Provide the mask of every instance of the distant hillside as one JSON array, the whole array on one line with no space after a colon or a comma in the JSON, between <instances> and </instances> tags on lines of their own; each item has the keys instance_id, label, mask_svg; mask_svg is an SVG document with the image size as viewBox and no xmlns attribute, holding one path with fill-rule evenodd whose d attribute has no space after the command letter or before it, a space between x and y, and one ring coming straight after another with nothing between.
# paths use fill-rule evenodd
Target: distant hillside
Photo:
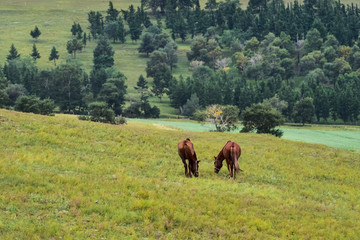
<instances>
[{"instance_id":1,"label":"distant hillside","mask_svg":"<svg viewBox=\"0 0 360 240\"><path fill-rule=\"evenodd\" d=\"M360 206L359 182L360 158L359 154L318 145L305 144L257 134L205 133L180 131L139 123L118 126L82 121L71 115L58 115L51 117L0 110L0 239L7 239L90 239L141 239L145 238L154 239L357 239L360 233L358 226ZM228 179L225 165L217 176L213 170L213 158L230 138L241 145L243 152L239 162L244 171L236 181ZM177 142L190 136L200 161L200 177L189 179L184 176L184 169L177 152Z\"/></svg>"}]
</instances>

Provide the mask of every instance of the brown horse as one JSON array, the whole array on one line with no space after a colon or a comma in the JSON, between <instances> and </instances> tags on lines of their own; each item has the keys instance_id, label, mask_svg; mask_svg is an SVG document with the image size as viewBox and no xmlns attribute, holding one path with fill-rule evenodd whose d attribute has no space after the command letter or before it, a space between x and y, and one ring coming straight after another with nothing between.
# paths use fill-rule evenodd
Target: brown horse
<instances>
[{"instance_id":1,"label":"brown horse","mask_svg":"<svg viewBox=\"0 0 360 240\"><path fill-rule=\"evenodd\" d=\"M215 173L219 172L223 164L222 163L225 158L226 160L227 166L229 173L230 177L236 178L236 172L242 171L239 166L238 162L238 158L239 158L241 154L241 150L240 146L236 143L231 141L228 141L219 153L217 157L215 157L214 168Z\"/></svg>"},{"instance_id":2,"label":"brown horse","mask_svg":"<svg viewBox=\"0 0 360 240\"><path fill-rule=\"evenodd\" d=\"M192 177L191 172L196 177L200 176L199 175L198 168L199 170L199 162L201 162L197 160L197 157L192 143L188 137L186 140L183 140L179 142L178 147L178 151L179 155L181 158L184 165L186 178L187 177ZM189 164L187 165L186 159L188 159Z\"/></svg>"}]
</instances>

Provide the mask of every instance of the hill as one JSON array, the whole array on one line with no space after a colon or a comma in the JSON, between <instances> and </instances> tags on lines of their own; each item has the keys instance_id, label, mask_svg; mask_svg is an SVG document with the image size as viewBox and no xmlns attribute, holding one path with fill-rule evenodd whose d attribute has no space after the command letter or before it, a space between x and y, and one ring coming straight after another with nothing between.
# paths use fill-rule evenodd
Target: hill
<instances>
[{"instance_id":1,"label":"hill","mask_svg":"<svg viewBox=\"0 0 360 240\"><path fill-rule=\"evenodd\" d=\"M0 218L0 239L70 238L81 239L93 238L136 239L146 238L158 239L356 239L360 232L358 227L360 206L359 182L360 154L328 147L289 141L265 135L204 132L186 132L134 122L119 126L80 121L75 116L59 115L51 117L0 110ZM224 167L217 176L213 171L213 158L229 139L239 143L243 151L239 164L244 171L236 181L228 178ZM177 142L187 137L191 138L198 156L201 161L199 178L185 178L182 164L177 152Z\"/></svg>"}]
</instances>

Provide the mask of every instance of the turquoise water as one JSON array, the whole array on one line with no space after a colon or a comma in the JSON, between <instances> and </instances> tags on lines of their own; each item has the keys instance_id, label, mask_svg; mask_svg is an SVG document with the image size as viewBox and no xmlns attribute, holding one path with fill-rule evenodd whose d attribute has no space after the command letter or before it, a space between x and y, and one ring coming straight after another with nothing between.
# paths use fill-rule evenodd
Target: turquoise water
<instances>
[{"instance_id":1,"label":"turquoise water","mask_svg":"<svg viewBox=\"0 0 360 240\"><path fill-rule=\"evenodd\" d=\"M297 128L293 129L287 128L281 128L284 132L282 138L285 139L310 143L323 144L331 147L344 149L351 150L360 150L360 131L339 131L313 130L301 129ZM159 124L168 127L182 130L187 131L191 131L202 132L215 130L214 125L209 124L201 124L197 122L185 121L177 121L157 120L153 119L149 120L145 119L128 119L129 122L139 122L153 124ZM236 130L232 132L237 132L240 130Z\"/></svg>"}]
</instances>

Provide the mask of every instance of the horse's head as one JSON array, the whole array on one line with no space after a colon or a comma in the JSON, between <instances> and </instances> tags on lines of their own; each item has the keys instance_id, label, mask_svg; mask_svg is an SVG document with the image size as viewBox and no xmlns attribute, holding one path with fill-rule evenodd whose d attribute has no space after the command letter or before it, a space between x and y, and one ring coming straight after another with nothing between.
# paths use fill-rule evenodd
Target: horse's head
<instances>
[{"instance_id":1,"label":"horse's head","mask_svg":"<svg viewBox=\"0 0 360 240\"><path fill-rule=\"evenodd\" d=\"M199 164L200 160L197 160L191 164L191 171L194 176L197 177L199 176Z\"/></svg>"},{"instance_id":2,"label":"horse's head","mask_svg":"<svg viewBox=\"0 0 360 240\"><path fill-rule=\"evenodd\" d=\"M214 165L214 172L217 173L219 172L222 166L223 165L221 161L216 158L218 157L213 157L215 158Z\"/></svg>"}]
</instances>

